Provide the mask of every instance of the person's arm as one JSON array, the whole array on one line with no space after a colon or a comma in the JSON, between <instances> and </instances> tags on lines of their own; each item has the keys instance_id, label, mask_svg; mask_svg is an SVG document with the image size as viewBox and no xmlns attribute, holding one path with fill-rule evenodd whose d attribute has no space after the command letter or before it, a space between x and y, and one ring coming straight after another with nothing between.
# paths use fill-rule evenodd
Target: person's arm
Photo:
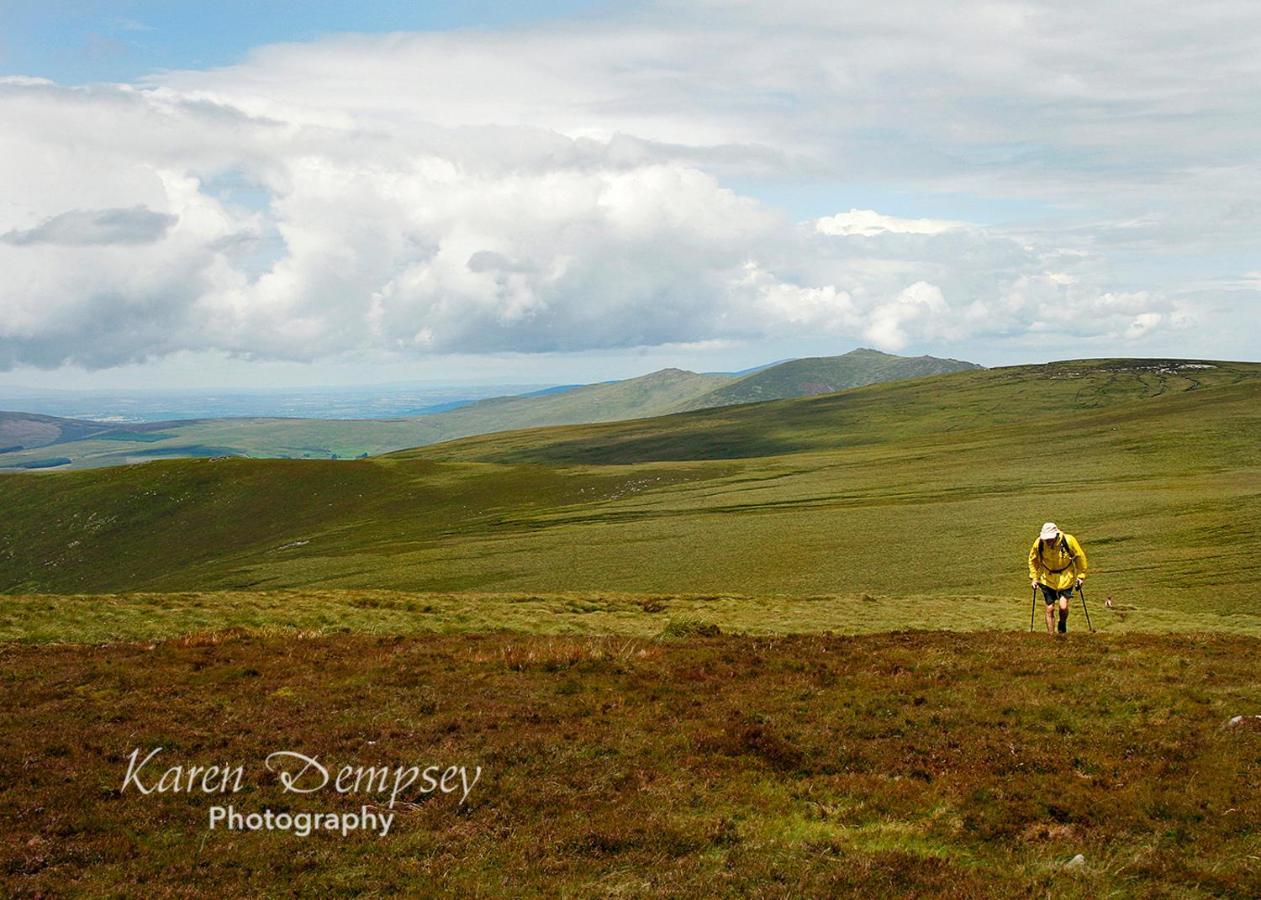
<instances>
[{"instance_id":1,"label":"person's arm","mask_svg":"<svg viewBox=\"0 0 1261 900\"><path fill-rule=\"evenodd\" d=\"M1068 540L1070 552L1072 556L1075 575L1079 585L1084 580L1087 570L1087 559L1083 549L1077 540L1073 537L1069 535Z\"/></svg>"},{"instance_id":2,"label":"person's arm","mask_svg":"<svg viewBox=\"0 0 1261 900\"><path fill-rule=\"evenodd\" d=\"M1039 540L1035 539L1028 557L1028 564L1030 579L1035 584L1038 580L1038 571L1040 563L1039 551Z\"/></svg>"}]
</instances>

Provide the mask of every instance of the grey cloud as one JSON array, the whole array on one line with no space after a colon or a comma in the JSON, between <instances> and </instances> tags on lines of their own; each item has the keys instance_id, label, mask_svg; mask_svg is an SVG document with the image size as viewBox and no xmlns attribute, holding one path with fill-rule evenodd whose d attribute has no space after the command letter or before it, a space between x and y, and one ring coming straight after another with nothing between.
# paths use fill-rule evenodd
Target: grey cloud
<instances>
[{"instance_id":1,"label":"grey cloud","mask_svg":"<svg viewBox=\"0 0 1261 900\"><path fill-rule=\"evenodd\" d=\"M96 210L73 210L57 215L30 229L10 231L0 236L0 241L16 246L45 244L71 246L148 244L160 240L178 220L177 216L153 211L144 206Z\"/></svg>"}]
</instances>

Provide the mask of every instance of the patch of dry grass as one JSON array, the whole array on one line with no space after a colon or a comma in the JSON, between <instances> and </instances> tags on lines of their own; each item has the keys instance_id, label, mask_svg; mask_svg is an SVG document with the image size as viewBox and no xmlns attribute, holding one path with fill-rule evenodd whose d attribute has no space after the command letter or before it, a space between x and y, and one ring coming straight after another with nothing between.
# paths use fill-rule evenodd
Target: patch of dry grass
<instances>
[{"instance_id":1,"label":"patch of dry grass","mask_svg":"<svg viewBox=\"0 0 1261 900\"><path fill-rule=\"evenodd\" d=\"M626 663L634 659L643 659L661 654L660 647L636 640L611 639L551 638L542 640L526 639L504 643L489 650L480 648L471 652L470 657L476 663L500 662L509 669L516 671L539 669L546 671L557 671L579 667L585 664Z\"/></svg>"}]
</instances>

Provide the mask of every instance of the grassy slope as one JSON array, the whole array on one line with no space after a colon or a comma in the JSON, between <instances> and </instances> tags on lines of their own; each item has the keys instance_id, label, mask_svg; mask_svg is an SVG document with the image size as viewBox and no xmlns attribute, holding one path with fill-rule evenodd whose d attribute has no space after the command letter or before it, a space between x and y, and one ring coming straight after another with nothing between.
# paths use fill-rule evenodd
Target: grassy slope
<instances>
[{"instance_id":1,"label":"grassy slope","mask_svg":"<svg viewBox=\"0 0 1261 900\"><path fill-rule=\"evenodd\" d=\"M1151 458L1167 442L1193 440L1207 455L1236 460L1233 450L1246 446L1248 434L1233 437L1236 407L1244 406L1244 426L1256 425L1256 416L1246 416L1247 403L1261 382L1261 363L1207 363L1149 360L1087 360L966 372L885 383L823 396L732 408L716 408L648 420L486 435L393 454L393 458L411 458L604 465L674 460L703 460L790 455L819 451L841 454L858 449L927 444L953 451L959 444L1057 438L1063 453L1072 453L1085 437L1121 429L1119 436ZM1146 432L1142 427L1190 413L1189 435L1170 435L1172 421Z\"/></svg>"},{"instance_id":2,"label":"grassy slope","mask_svg":"<svg viewBox=\"0 0 1261 900\"><path fill-rule=\"evenodd\" d=\"M1108 594L1121 605L1203 616L1247 614L1261 556L1261 538L1250 524L1261 517L1261 366L1223 363L1212 369L1177 369L1161 364L1076 363L942 376L802 400L692 413L647 421L494 435L363 462L173 461L132 469L0 478L9 520L0 535L0 590L64 592L312 587L525 592L645 592L662 594L956 596L1027 603L1023 558L1036 525L1050 517L1082 537L1095 567L1089 585L1097 609Z\"/></svg>"},{"instance_id":3,"label":"grassy slope","mask_svg":"<svg viewBox=\"0 0 1261 900\"><path fill-rule=\"evenodd\" d=\"M146 894L350 896L449 892L470 896L663 895L713 896L1256 896L1261 893L1260 829L1261 727L1222 728L1229 717L1258 710L1255 639L1132 636L1086 640L912 633L861 637L729 638L656 642L499 636L409 639L202 636L155 646L1 648L0 686L0 780L0 894L25 896ZM209 806L229 802L240 811L357 811L369 796L281 795L262 760L278 748L303 752L331 765L468 765L485 770L462 808L450 796L400 804L388 837L206 831ZM131 748L165 748L160 765L244 765L244 792L226 797L119 792ZM1084 866L1064 868L1080 852Z\"/></svg>"}]
</instances>

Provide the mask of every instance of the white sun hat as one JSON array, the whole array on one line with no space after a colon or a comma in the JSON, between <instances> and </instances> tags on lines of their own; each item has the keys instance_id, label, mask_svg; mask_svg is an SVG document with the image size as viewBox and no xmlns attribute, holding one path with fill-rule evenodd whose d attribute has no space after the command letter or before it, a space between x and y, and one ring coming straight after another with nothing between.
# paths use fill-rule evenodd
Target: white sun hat
<instances>
[{"instance_id":1,"label":"white sun hat","mask_svg":"<svg viewBox=\"0 0 1261 900\"><path fill-rule=\"evenodd\" d=\"M1040 540L1053 540L1057 538L1060 533L1058 528L1054 522L1047 522L1042 527L1040 535Z\"/></svg>"}]
</instances>

